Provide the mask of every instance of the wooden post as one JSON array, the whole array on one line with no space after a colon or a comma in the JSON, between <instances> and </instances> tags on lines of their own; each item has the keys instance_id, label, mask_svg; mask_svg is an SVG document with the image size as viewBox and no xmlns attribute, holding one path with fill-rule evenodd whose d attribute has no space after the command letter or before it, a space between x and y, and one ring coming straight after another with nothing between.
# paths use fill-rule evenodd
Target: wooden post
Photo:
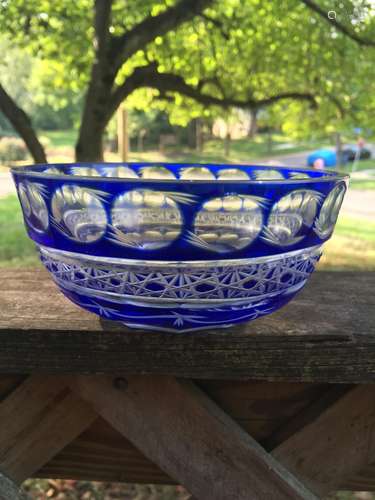
<instances>
[{"instance_id":1,"label":"wooden post","mask_svg":"<svg viewBox=\"0 0 375 500\"><path fill-rule=\"evenodd\" d=\"M359 385L347 393L334 404L330 406L319 416L277 447L272 453L273 457L280 461L291 473L296 475L304 484L320 497L325 497L330 491L335 491L346 478L358 472L369 464L373 463L375 455L374 435L375 423L375 385Z\"/></svg>"},{"instance_id":2,"label":"wooden post","mask_svg":"<svg viewBox=\"0 0 375 500\"><path fill-rule=\"evenodd\" d=\"M257 110L255 109L250 109L249 114L249 124L248 133L247 135L249 139L253 139L255 136L257 132Z\"/></svg>"},{"instance_id":3,"label":"wooden post","mask_svg":"<svg viewBox=\"0 0 375 500\"><path fill-rule=\"evenodd\" d=\"M342 142L341 135L338 131L335 135L336 150L337 166L341 167L343 165L342 146Z\"/></svg>"},{"instance_id":4,"label":"wooden post","mask_svg":"<svg viewBox=\"0 0 375 500\"><path fill-rule=\"evenodd\" d=\"M67 389L63 378L40 376L35 375L30 377L6 398L0 404L0 470L4 473L13 481L19 484L34 473L81 433L88 428L97 417L92 408L74 394ZM1 493L1 480L0 483L0 500L2 500Z\"/></svg>"},{"instance_id":5,"label":"wooden post","mask_svg":"<svg viewBox=\"0 0 375 500\"><path fill-rule=\"evenodd\" d=\"M226 134L224 140L224 153L226 158L228 158L230 153L230 149L231 135L229 130L229 126L228 124Z\"/></svg>"},{"instance_id":6,"label":"wooden post","mask_svg":"<svg viewBox=\"0 0 375 500\"><path fill-rule=\"evenodd\" d=\"M128 125L128 121L127 110L122 106L120 106L117 113L118 119L117 136L118 134L118 153L122 161L124 162L128 160L129 148Z\"/></svg>"},{"instance_id":7,"label":"wooden post","mask_svg":"<svg viewBox=\"0 0 375 500\"><path fill-rule=\"evenodd\" d=\"M272 135L271 129L269 129L267 135L267 152L269 155L272 151L273 144Z\"/></svg>"},{"instance_id":8,"label":"wooden post","mask_svg":"<svg viewBox=\"0 0 375 500\"><path fill-rule=\"evenodd\" d=\"M131 376L126 379L101 376L80 376L72 378L70 388L87 402L106 420L150 459L179 483L185 486L195 498L205 500L261 500L265 499L292 500L318 500L311 492L270 455L249 435L195 385L191 382L168 377Z\"/></svg>"}]
</instances>

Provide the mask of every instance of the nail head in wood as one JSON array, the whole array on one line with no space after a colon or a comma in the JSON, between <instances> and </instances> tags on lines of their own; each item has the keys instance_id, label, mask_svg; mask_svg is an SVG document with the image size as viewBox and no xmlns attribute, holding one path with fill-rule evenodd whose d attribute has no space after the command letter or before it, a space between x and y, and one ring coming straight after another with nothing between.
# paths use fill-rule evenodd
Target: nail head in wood
<instances>
[{"instance_id":1,"label":"nail head in wood","mask_svg":"<svg viewBox=\"0 0 375 500\"><path fill-rule=\"evenodd\" d=\"M118 390L123 391L127 390L128 386L128 381L123 377L116 377L113 382L113 387Z\"/></svg>"}]
</instances>

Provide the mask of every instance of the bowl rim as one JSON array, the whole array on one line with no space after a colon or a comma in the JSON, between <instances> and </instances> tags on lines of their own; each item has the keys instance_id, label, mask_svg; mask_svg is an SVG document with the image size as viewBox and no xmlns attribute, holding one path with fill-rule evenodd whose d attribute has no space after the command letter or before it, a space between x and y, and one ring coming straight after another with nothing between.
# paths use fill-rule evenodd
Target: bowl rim
<instances>
[{"instance_id":1,"label":"bowl rim","mask_svg":"<svg viewBox=\"0 0 375 500\"><path fill-rule=\"evenodd\" d=\"M316 183L338 181L348 181L351 176L347 173L334 170L330 171L324 170L320 171L309 167L299 167L284 165L269 165L250 163L231 163L227 164L218 162L213 163L185 162L75 162L53 163L30 164L19 167L14 166L10 168L12 175L18 175L30 177L34 177L38 179L51 179L100 182L123 182L134 184L143 184L147 183L164 184L172 184L174 183L192 185L190 184L225 184L230 183L235 184L248 185L280 184L278 185L295 184ZM322 172L324 175L302 179L285 178L283 179L211 179L183 179L179 178L171 179L158 179L94 176L67 174L44 173L44 168L61 167L80 167L84 168L95 167L106 167L104 166L113 167L127 166L130 168L133 166L143 167L154 166L178 166L183 168L196 167L217 167L234 168L238 167L247 168L256 168L274 170L292 170L296 172L306 173L313 172Z\"/></svg>"}]
</instances>

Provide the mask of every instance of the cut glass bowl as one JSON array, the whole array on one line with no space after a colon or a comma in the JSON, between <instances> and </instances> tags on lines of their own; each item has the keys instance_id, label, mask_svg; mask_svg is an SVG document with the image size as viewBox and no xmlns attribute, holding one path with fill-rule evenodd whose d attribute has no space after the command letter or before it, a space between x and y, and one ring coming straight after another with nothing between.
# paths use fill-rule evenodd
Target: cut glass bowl
<instances>
[{"instance_id":1,"label":"cut glass bowl","mask_svg":"<svg viewBox=\"0 0 375 500\"><path fill-rule=\"evenodd\" d=\"M88 164L53 164L28 166L12 170L28 233L38 247L42 261L63 293L76 304L105 318L123 322L128 326L169 331L187 331L208 328L226 327L271 313L287 303L304 286L320 257L322 245L332 234L347 187L348 177L339 173L306 169L244 165L114 163L92 163Z\"/></svg>"}]
</instances>

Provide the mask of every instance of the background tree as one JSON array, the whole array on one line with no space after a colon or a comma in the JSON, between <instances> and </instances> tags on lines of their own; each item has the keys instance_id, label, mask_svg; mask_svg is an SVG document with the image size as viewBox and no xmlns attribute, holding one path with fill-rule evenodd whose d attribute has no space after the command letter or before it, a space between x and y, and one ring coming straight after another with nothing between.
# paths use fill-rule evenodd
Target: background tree
<instances>
[{"instance_id":1,"label":"background tree","mask_svg":"<svg viewBox=\"0 0 375 500\"><path fill-rule=\"evenodd\" d=\"M332 8L332 2L313 2L309 0L286 0L282 2L259 2L255 0L132 0L125 5L123 0L62 0L58 2L15 0L3 0L0 5L0 25L14 45L25 47L52 70L59 83L53 87L85 92L76 156L78 160L100 160L103 156L103 135L109 121L122 101L130 97L131 105L164 107L181 121L204 114L213 115L221 108L239 107L254 111L276 105L288 115L289 107L284 103L298 101L306 114L312 105L320 107L314 116L336 120L363 109L363 94L374 95L373 39L375 24L370 4L343 0L338 6L339 14L333 22L322 14ZM44 154L27 117L10 96L11 90L0 86L0 107L27 144L36 162L44 160ZM360 6L361 17L354 16Z\"/></svg>"}]
</instances>

